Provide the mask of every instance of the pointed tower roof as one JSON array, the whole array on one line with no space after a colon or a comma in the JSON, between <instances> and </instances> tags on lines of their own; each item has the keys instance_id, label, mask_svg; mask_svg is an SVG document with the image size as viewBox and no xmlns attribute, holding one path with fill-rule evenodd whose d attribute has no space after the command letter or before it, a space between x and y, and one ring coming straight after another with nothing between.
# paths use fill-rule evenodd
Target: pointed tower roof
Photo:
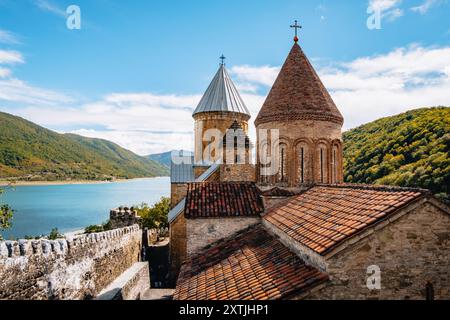
<instances>
[{"instance_id":1,"label":"pointed tower roof","mask_svg":"<svg viewBox=\"0 0 450 320\"><path fill-rule=\"evenodd\" d=\"M343 117L309 61L298 44L296 42L290 52L270 92L255 121L255 125L276 121L305 120L319 120L332 122L343 125Z\"/></svg>"},{"instance_id":2,"label":"pointed tower roof","mask_svg":"<svg viewBox=\"0 0 450 320\"><path fill-rule=\"evenodd\" d=\"M206 112L232 112L245 114L250 117L250 114L229 75L223 63L219 69L194 112L193 115Z\"/></svg>"}]
</instances>

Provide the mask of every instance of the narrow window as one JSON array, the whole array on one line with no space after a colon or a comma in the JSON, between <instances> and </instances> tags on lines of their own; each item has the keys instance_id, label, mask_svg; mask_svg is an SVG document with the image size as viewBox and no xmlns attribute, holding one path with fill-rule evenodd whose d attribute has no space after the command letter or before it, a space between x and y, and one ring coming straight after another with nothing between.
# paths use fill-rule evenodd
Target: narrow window
<instances>
[{"instance_id":1,"label":"narrow window","mask_svg":"<svg viewBox=\"0 0 450 320\"><path fill-rule=\"evenodd\" d=\"M433 301L435 299L434 296L434 289L433 284L432 284L429 282L427 282L426 287L426 300L429 301Z\"/></svg>"},{"instance_id":2,"label":"narrow window","mask_svg":"<svg viewBox=\"0 0 450 320\"><path fill-rule=\"evenodd\" d=\"M320 152L320 179L321 183L324 183L324 157L323 150L321 147Z\"/></svg>"},{"instance_id":3,"label":"narrow window","mask_svg":"<svg viewBox=\"0 0 450 320\"><path fill-rule=\"evenodd\" d=\"M285 151L283 147L281 150L281 181L284 181L284 177L285 177L284 173L286 172L284 172L285 160Z\"/></svg>"},{"instance_id":4,"label":"narrow window","mask_svg":"<svg viewBox=\"0 0 450 320\"><path fill-rule=\"evenodd\" d=\"M303 146L300 150L300 181L303 185L304 181L304 150Z\"/></svg>"},{"instance_id":5,"label":"narrow window","mask_svg":"<svg viewBox=\"0 0 450 320\"><path fill-rule=\"evenodd\" d=\"M337 183L337 165L336 150L337 149L333 148L333 157L332 164L333 168L332 175L332 183Z\"/></svg>"}]
</instances>

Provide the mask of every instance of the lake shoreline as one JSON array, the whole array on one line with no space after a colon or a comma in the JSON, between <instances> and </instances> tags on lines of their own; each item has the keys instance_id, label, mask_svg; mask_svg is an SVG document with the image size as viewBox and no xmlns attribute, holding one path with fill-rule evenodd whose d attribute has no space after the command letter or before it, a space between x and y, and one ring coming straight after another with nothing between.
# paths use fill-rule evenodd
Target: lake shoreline
<instances>
[{"instance_id":1,"label":"lake shoreline","mask_svg":"<svg viewBox=\"0 0 450 320\"><path fill-rule=\"evenodd\" d=\"M138 181L141 180L157 178L164 178L162 177L141 177L143 178L125 179L118 179L110 181L108 180L79 180L57 181L14 181L14 182L6 180L0 180L0 187L14 186L47 186L70 185L77 185L100 184L108 184L124 182Z\"/></svg>"}]
</instances>

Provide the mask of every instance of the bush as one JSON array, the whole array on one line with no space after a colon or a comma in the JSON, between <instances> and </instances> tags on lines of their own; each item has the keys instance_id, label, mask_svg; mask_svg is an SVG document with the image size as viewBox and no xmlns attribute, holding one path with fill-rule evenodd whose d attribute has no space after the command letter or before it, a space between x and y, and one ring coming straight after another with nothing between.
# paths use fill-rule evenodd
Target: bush
<instances>
[{"instance_id":1,"label":"bush","mask_svg":"<svg viewBox=\"0 0 450 320\"><path fill-rule=\"evenodd\" d=\"M2 231L6 230L10 228L12 224L12 220L14 212L10 207L6 204L1 203L1 198L0 200L0 231ZM0 198L4 190L0 188Z\"/></svg>"},{"instance_id":2,"label":"bush","mask_svg":"<svg viewBox=\"0 0 450 320\"><path fill-rule=\"evenodd\" d=\"M151 207L147 204L144 203L139 206L135 206L138 214L142 220L142 227L150 229L160 229L168 227L168 214L170 210L170 199L166 197L162 197L159 202L158 202Z\"/></svg>"},{"instance_id":3,"label":"bush","mask_svg":"<svg viewBox=\"0 0 450 320\"><path fill-rule=\"evenodd\" d=\"M50 240L54 240L58 239L65 238L65 236L59 233L58 228L53 228L47 238Z\"/></svg>"},{"instance_id":4,"label":"bush","mask_svg":"<svg viewBox=\"0 0 450 320\"><path fill-rule=\"evenodd\" d=\"M107 231L112 229L111 223L109 219L108 221L100 225L93 225L86 227L84 233L86 234L97 233Z\"/></svg>"}]
</instances>

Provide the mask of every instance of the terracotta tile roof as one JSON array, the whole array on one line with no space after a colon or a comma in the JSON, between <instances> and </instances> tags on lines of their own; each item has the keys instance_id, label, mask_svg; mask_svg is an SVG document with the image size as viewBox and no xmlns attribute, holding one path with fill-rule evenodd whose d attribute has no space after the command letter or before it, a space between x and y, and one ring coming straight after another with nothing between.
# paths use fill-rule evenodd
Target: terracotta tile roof
<instances>
[{"instance_id":1,"label":"terracotta tile roof","mask_svg":"<svg viewBox=\"0 0 450 320\"><path fill-rule=\"evenodd\" d=\"M278 121L303 120L319 120L330 121L342 125L344 119L314 69L298 44L294 44L270 92L255 121L256 126L263 123Z\"/></svg>"},{"instance_id":2,"label":"terracotta tile roof","mask_svg":"<svg viewBox=\"0 0 450 320\"><path fill-rule=\"evenodd\" d=\"M254 183L230 183L205 182L201 183L192 183L188 184L188 189L187 193L185 211L184 213L186 218L202 218L225 217L242 217L259 216L264 210L263 204L261 199L259 190Z\"/></svg>"},{"instance_id":3,"label":"terracotta tile roof","mask_svg":"<svg viewBox=\"0 0 450 320\"><path fill-rule=\"evenodd\" d=\"M292 197L292 199L270 209L263 218L287 234L295 240L320 254L324 254L353 235L388 217L402 207L423 195L424 190L368 186L343 185L339 186L316 186L299 195Z\"/></svg>"},{"instance_id":4,"label":"terracotta tile roof","mask_svg":"<svg viewBox=\"0 0 450 320\"><path fill-rule=\"evenodd\" d=\"M252 228L214 245L201 254L186 261L181 268L174 296L174 300L257 300L282 299L301 292L327 280L328 276L314 268L306 265L298 256L291 252L274 237L268 234L260 224Z\"/></svg>"}]
</instances>

